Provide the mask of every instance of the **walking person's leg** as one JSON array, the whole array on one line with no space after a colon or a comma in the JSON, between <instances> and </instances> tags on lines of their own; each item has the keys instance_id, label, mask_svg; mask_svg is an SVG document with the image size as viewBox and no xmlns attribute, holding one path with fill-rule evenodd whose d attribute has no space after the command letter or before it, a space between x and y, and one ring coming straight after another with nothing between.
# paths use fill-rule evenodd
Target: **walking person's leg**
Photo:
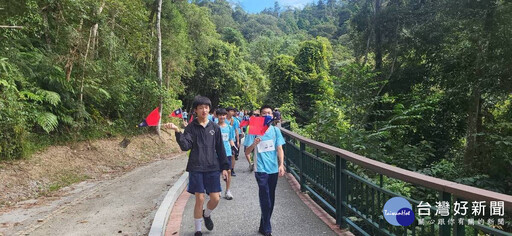
<instances>
[{"instance_id":1,"label":"walking person's leg","mask_svg":"<svg viewBox=\"0 0 512 236\"><path fill-rule=\"evenodd\" d=\"M261 172L255 172L255 174L259 189L259 196L261 212L261 217L259 229L259 232L265 234L270 234L272 231L270 221L271 211L271 207L272 203L271 202L269 185L268 183L269 175L265 173Z\"/></svg>"},{"instance_id":2,"label":"walking person's leg","mask_svg":"<svg viewBox=\"0 0 512 236\"><path fill-rule=\"evenodd\" d=\"M249 164L249 171L253 171L254 169L254 164L252 160L251 159L251 154L245 154L245 149L248 147L244 146L244 151L242 152L241 150L241 153L243 153Z\"/></svg>"},{"instance_id":3,"label":"walking person's leg","mask_svg":"<svg viewBox=\"0 0 512 236\"><path fill-rule=\"evenodd\" d=\"M226 180L226 197L224 197L228 200L231 200L232 198L230 189L231 181L231 170L228 170L228 176Z\"/></svg>"},{"instance_id":4,"label":"walking person's leg","mask_svg":"<svg viewBox=\"0 0 512 236\"><path fill-rule=\"evenodd\" d=\"M230 190L231 184L231 170L228 170L228 176L226 180L226 189L224 198L228 200L232 200L233 198L233 196ZM232 165L231 164L231 156L228 156L228 164Z\"/></svg>"},{"instance_id":5,"label":"walking person's leg","mask_svg":"<svg viewBox=\"0 0 512 236\"><path fill-rule=\"evenodd\" d=\"M210 193L209 195L210 199L207 204L207 207L206 207L204 216L208 217L210 216L212 211L217 207L220 200L220 192L215 192L217 193Z\"/></svg>"},{"instance_id":6,"label":"walking person's leg","mask_svg":"<svg viewBox=\"0 0 512 236\"><path fill-rule=\"evenodd\" d=\"M221 187L220 182L220 175L219 171L215 171L211 172L205 172L203 176L203 180L205 187L206 193L209 194L210 199L207 204L202 215L205 222L206 228L211 231L214 226L211 216L212 211L216 208L220 200Z\"/></svg>"},{"instance_id":7,"label":"walking person's leg","mask_svg":"<svg viewBox=\"0 0 512 236\"><path fill-rule=\"evenodd\" d=\"M275 192L277 184L278 178L278 173L274 174L269 174L268 183L269 189L270 205L271 203L270 210L270 217L271 217L273 212L275 200Z\"/></svg>"},{"instance_id":8,"label":"walking person's leg","mask_svg":"<svg viewBox=\"0 0 512 236\"><path fill-rule=\"evenodd\" d=\"M236 160L235 157L236 153L235 155L231 156L231 174L232 176L236 176L234 169L235 168L235 164Z\"/></svg>"},{"instance_id":9,"label":"walking person's leg","mask_svg":"<svg viewBox=\"0 0 512 236\"><path fill-rule=\"evenodd\" d=\"M201 229L203 218L203 213L204 197L204 193L195 193L195 197L194 216L194 220L195 230L196 232L200 232L203 230Z\"/></svg>"},{"instance_id":10,"label":"walking person's leg","mask_svg":"<svg viewBox=\"0 0 512 236\"><path fill-rule=\"evenodd\" d=\"M201 235L201 229L203 218L204 193L203 173L197 172L189 172L189 181L187 191L190 193L195 195L194 216L194 223L196 235Z\"/></svg>"}]
</instances>

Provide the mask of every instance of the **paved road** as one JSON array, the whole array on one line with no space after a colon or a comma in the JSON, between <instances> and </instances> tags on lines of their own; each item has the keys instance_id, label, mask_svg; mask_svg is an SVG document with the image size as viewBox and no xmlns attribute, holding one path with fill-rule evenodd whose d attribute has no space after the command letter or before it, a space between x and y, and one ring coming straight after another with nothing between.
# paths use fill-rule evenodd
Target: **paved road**
<instances>
[{"instance_id":1,"label":"paved road","mask_svg":"<svg viewBox=\"0 0 512 236\"><path fill-rule=\"evenodd\" d=\"M183 154L171 159L161 160L138 168L117 178L99 183L86 183L87 187L76 186L76 190L69 196L52 204L30 209L20 209L0 216L0 222L8 222L16 220L22 225L3 233L7 235L20 234L41 235L147 235L157 209L169 189L184 171L187 160L187 156Z\"/></svg>"},{"instance_id":2,"label":"paved road","mask_svg":"<svg viewBox=\"0 0 512 236\"><path fill-rule=\"evenodd\" d=\"M237 176L232 179L232 192L234 196L234 200L227 200L223 198L216 209L212 212L212 219L215 225L213 231L207 231L203 222L203 235L260 235L258 232L260 213L258 193L258 187L253 173L248 171L248 164L244 156L240 156L235 169ZM273 235L302 235L306 236L317 235L337 235L325 224L304 204L293 190L285 178L283 177L278 180L276 192L276 199L274 211L272 218ZM191 196L185 208L180 231L182 235L188 236L194 234L193 211L195 197Z\"/></svg>"}]
</instances>

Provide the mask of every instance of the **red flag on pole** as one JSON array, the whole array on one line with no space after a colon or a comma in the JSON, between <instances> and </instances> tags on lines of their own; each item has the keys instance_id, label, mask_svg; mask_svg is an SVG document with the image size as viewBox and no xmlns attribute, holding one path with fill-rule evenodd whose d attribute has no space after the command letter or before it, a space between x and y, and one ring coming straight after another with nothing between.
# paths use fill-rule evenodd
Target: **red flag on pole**
<instances>
[{"instance_id":1,"label":"red flag on pole","mask_svg":"<svg viewBox=\"0 0 512 236\"><path fill-rule=\"evenodd\" d=\"M193 121L194 117L194 116L192 113L188 123L191 123Z\"/></svg>"},{"instance_id":2,"label":"red flag on pole","mask_svg":"<svg viewBox=\"0 0 512 236\"><path fill-rule=\"evenodd\" d=\"M168 116L173 117L183 118L182 109L180 108L175 110Z\"/></svg>"},{"instance_id":3,"label":"red flag on pole","mask_svg":"<svg viewBox=\"0 0 512 236\"><path fill-rule=\"evenodd\" d=\"M265 117L251 117L249 121L249 127L250 125L249 134L253 135L257 135L261 136L264 135L269 126L265 125Z\"/></svg>"},{"instance_id":4,"label":"red flag on pole","mask_svg":"<svg viewBox=\"0 0 512 236\"><path fill-rule=\"evenodd\" d=\"M138 125L138 127L153 126L157 126L159 122L160 118L159 109L159 107L157 107L149 114L145 120Z\"/></svg>"}]
</instances>

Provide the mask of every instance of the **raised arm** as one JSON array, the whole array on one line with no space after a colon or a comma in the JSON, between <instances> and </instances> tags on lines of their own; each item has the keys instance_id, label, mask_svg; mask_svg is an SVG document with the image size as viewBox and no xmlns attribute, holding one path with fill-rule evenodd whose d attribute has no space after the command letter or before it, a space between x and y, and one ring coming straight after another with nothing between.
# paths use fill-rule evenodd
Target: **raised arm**
<instances>
[{"instance_id":1,"label":"raised arm","mask_svg":"<svg viewBox=\"0 0 512 236\"><path fill-rule=\"evenodd\" d=\"M254 150L261 140L260 138L256 137L252 143L245 143L250 145L245 149L245 154L248 155Z\"/></svg>"},{"instance_id":2,"label":"raised arm","mask_svg":"<svg viewBox=\"0 0 512 236\"><path fill-rule=\"evenodd\" d=\"M180 128L175 125L172 123L167 123L163 125L165 126L163 127L171 129L175 131L176 139L176 140L182 151L187 151L191 149L193 145L193 136L191 132L191 126L187 126L182 134Z\"/></svg>"}]
</instances>

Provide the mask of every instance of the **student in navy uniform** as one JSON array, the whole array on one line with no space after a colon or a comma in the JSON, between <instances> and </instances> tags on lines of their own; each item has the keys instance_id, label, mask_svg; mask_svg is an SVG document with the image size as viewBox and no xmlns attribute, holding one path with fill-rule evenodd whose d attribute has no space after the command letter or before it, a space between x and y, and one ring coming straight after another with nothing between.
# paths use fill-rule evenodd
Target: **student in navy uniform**
<instances>
[{"instance_id":1,"label":"student in navy uniform","mask_svg":"<svg viewBox=\"0 0 512 236\"><path fill-rule=\"evenodd\" d=\"M186 151L190 150L189 158L186 169L189 173L189 181L187 191L195 196L194 219L196 236L202 235L201 229L202 221L204 218L206 228L211 231L214 226L211 217L211 213L217 206L219 202L221 189L220 180L220 171L222 171L223 178L227 179L228 171L230 168L225 151L220 128L217 124L208 120L208 115L211 108L211 103L210 99L200 96L195 96L193 103L193 109L197 116L185 129L182 134L179 127L169 122L163 126L175 130L176 139L182 151ZM208 193L210 197L205 210L203 207L205 198L204 193Z\"/></svg>"},{"instance_id":2,"label":"student in navy uniform","mask_svg":"<svg viewBox=\"0 0 512 236\"><path fill-rule=\"evenodd\" d=\"M275 108L273 114L273 116L277 122L276 123L282 122L281 121L281 114L278 109L279 108Z\"/></svg>"},{"instance_id":3,"label":"student in navy uniform","mask_svg":"<svg viewBox=\"0 0 512 236\"><path fill-rule=\"evenodd\" d=\"M259 196L261 212L261 216L259 228L259 232L266 236L271 236L272 229L271 226L271 218L274 207L275 197L275 192L278 176L284 176L285 172L284 163L284 152L282 147L285 143L285 141L280 130L274 126L270 126L263 136L247 135L246 136L244 144L246 147L245 154L248 155L255 150L256 153L254 163L255 176L259 189ZM272 116L272 108L265 104L260 110L262 116Z\"/></svg>"},{"instance_id":4,"label":"student in navy uniform","mask_svg":"<svg viewBox=\"0 0 512 236\"><path fill-rule=\"evenodd\" d=\"M235 143L234 145L235 137L235 129L230 125L226 123L227 110L221 108L216 110L218 120L218 124L221 130L224 146L229 165L231 166L231 158L235 151ZM228 200L232 200L233 196L230 190L231 182L231 170L228 170L228 176L226 182L226 189L225 193L224 198Z\"/></svg>"}]
</instances>

